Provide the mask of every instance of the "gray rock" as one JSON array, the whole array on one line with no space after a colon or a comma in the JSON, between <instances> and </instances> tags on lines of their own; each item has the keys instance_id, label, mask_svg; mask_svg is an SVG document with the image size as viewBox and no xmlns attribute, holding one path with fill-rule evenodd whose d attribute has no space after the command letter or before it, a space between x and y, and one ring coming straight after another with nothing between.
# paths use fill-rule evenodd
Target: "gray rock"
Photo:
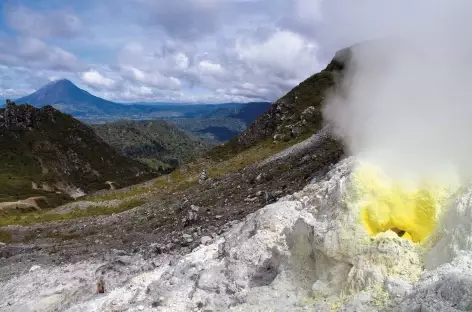
<instances>
[{"instance_id":1,"label":"gray rock","mask_svg":"<svg viewBox=\"0 0 472 312\"><path fill-rule=\"evenodd\" d=\"M389 296L400 298L398 297L403 297L410 293L412 289L412 285L406 281L400 279L394 278L390 276L386 278L384 287L386 291L391 295Z\"/></svg>"},{"instance_id":2,"label":"gray rock","mask_svg":"<svg viewBox=\"0 0 472 312\"><path fill-rule=\"evenodd\" d=\"M29 272L34 272L40 269L42 267L38 265L33 265L29 270Z\"/></svg>"},{"instance_id":3,"label":"gray rock","mask_svg":"<svg viewBox=\"0 0 472 312\"><path fill-rule=\"evenodd\" d=\"M261 182L263 176L261 172L256 178L255 181L259 183L260 182Z\"/></svg>"},{"instance_id":4,"label":"gray rock","mask_svg":"<svg viewBox=\"0 0 472 312\"><path fill-rule=\"evenodd\" d=\"M69 312L136 311L141 303L146 311L234 311L330 311L335 307L336 311L402 311L444 311L449 312L472 311L472 251L469 227L472 205L470 200L461 200L459 205L465 205L458 216L450 220L450 225L462 225L461 235L457 235L458 226L442 236L447 247L453 241L454 253L449 253L433 268L423 267L424 250L419 246L399 237L390 231L371 237L358 224L358 213L345 202L351 171L355 164L351 157L341 162L323 179L307 186L287 199L267 206L247 216L239 222L227 222L223 228L228 230L218 237L202 236L199 246L190 251L198 242L194 242L173 255L162 254L157 257L161 264L152 270L143 272L142 267L155 259L139 260L137 255L128 261L114 261L105 271L107 282L113 290L99 296L91 296L89 287L96 279L96 268L104 264L87 261L28 272L5 281L0 289L0 310L33 312L40 305L43 311L64 310ZM184 234L177 227L172 235L181 245L183 240L190 240L200 228L188 228ZM216 226L204 228L200 233L221 232ZM311 290L316 294L316 302L304 300ZM458 205L448 209L448 216L455 216ZM53 293L51 289L56 289L61 284L61 291ZM6 306L6 302L12 302L12 307Z\"/></svg>"},{"instance_id":5,"label":"gray rock","mask_svg":"<svg viewBox=\"0 0 472 312\"><path fill-rule=\"evenodd\" d=\"M248 202L254 202L258 200L258 198L256 197L248 197L243 201Z\"/></svg>"},{"instance_id":6,"label":"gray rock","mask_svg":"<svg viewBox=\"0 0 472 312\"><path fill-rule=\"evenodd\" d=\"M208 175L207 177L206 169L203 169L200 175L199 179L198 183L199 181L199 184L203 184L207 179L208 181Z\"/></svg>"},{"instance_id":7,"label":"gray rock","mask_svg":"<svg viewBox=\"0 0 472 312\"><path fill-rule=\"evenodd\" d=\"M200 240L203 245L207 245L212 242L213 239L211 237L207 236L203 236Z\"/></svg>"}]
</instances>

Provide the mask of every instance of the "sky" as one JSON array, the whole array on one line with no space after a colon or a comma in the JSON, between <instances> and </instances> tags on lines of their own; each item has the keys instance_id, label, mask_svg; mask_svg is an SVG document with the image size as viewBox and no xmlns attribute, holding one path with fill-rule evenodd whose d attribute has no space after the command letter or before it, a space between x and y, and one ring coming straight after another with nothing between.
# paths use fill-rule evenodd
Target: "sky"
<instances>
[{"instance_id":1,"label":"sky","mask_svg":"<svg viewBox=\"0 0 472 312\"><path fill-rule=\"evenodd\" d=\"M376 1L368 1L314 0L73 0L0 0L0 98L18 98L34 91L50 81L66 78L87 91L110 100L125 102L223 102L274 101L305 79L324 68L336 51L364 38L375 36L377 28L370 23L392 14L392 9L385 10L375 6ZM365 21L359 30L359 20Z\"/></svg>"}]
</instances>

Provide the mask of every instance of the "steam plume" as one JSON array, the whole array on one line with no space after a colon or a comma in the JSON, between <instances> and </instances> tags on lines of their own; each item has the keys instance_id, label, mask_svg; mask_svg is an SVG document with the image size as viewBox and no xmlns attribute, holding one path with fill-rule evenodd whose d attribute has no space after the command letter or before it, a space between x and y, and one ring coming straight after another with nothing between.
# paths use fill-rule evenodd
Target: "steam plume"
<instances>
[{"instance_id":1,"label":"steam plume","mask_svg":"<svg viewBox=\"0 0 472 312\"><path fill-rule=\"evenodd\" d=\"M346 22L359 39L369 39L373 35L384 38L361 43L351 48L352 55L340 87L329 97L324 113L325 119L331 122L351 153L359 158L379 165L390 175L401 178L472 179L472 37L470 33L472 26L472 3L464 1L415 1L410 6L404 1L391 1L408 10L417 8L415 12L405 11L405 19L369 19L364 16L352 16ZM358 17L358 34L353 28ZM360 1L367 6L375 1ZM388 6L386 1L376 1L375 8L381 2ZM375 29L375 33L368 33L368 29ZM422 2L423 7L417 5Z\"/></svg>"}]
</instances>

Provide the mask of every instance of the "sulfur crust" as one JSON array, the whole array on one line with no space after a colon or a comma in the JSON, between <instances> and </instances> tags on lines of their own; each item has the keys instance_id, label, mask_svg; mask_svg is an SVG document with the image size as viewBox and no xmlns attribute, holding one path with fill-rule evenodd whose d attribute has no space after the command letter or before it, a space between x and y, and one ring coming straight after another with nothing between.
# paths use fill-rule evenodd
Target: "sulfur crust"
<instances>
[{"instance_id":1,"label":"sulfur crust","mask_svg":"<svg viewBox=\"0 0 472 312\"><path fill-rule=\"evenodd\" d=\"M452 192L451 187L440 186L436 183L424 182L415 186L394 181L383 175L379 168L369 165L364 164L357 169L353 177L353 183L357 198L360 200L360 218L365 227L370 235L374 235L391 230L397 232L401 237L409 239L416 243L421 243L434 231L439 217L442 212L445 200L449 197Z\"/></svg>"}]
</instances>

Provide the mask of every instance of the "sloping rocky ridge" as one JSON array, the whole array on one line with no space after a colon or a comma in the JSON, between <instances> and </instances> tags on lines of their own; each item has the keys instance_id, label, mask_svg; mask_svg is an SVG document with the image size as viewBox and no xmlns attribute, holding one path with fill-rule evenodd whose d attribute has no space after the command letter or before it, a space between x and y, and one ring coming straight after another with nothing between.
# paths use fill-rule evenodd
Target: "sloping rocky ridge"
<instances>
[{"instance_id":1,"label":"sloping rocky ridge","mask_svg":"<svg viewBox=\"0 0 472 312\"><path fill-rule=\"evenodd\" d=\"M392 230L371 238L358 220L359 208L351 201L349 188L356 160L351 158L339 162L321 181L310 183L301 191L288 196L249 215L240 222L232 222L232 227L225 233L201 239L202 244L188 254L181 256L164 253L148 260L138 256L123 256L117 251L111 258L53 267L32 267L29 272L5 281L0 289L0 296L5 299L0 308L5 311L270 311L470 311L472 307L472 289L470 229L472 187L460 191L451 203L447 215L438 226L432 248L427 248L398 237ZM96 281L102 277L107 286L105 294L96 294Z\"/></svg>"},{"instance_id":2,"label":"sloping rocky ridge","mask_svg":"<svg viewBox=\"0 0 472 312\"><path fill-rule=\"evenodd\" d=\"M39 109L29 105L17 105L12 102L7 102L6 107L0 110L0 184L1 192L5 197L20 198L33 194L51 197L58 191L70 194L110 188L105 182L112 181L118 186L123 186L137 183L155 176L151 169L144 164L125 157L120 154L96 135L92 129L68 115L64 114L49 105Z\"/></svg>"},{"instance_id":3,"label":"sloping rocky ridge","mask_svg":"<svg viewBox=\"0 0 472 312\"><path fill-rule=\"evenodd\" d=\"M210 155L216 158L221 157L227 157L266 140L271 140L275 142L288 141L299 139L315 133L323 128L324 125L322 113L325 97L329 96L329 91L338 84L342 77L345 69L349 64L351 53L351 49L347 48L337 52L332 60L324 70L311 76L294 88L280 99L273 103L269 110L256 119L245 131L222 146L216 148L211 151Z\"/></svg>"}]
</instances>

